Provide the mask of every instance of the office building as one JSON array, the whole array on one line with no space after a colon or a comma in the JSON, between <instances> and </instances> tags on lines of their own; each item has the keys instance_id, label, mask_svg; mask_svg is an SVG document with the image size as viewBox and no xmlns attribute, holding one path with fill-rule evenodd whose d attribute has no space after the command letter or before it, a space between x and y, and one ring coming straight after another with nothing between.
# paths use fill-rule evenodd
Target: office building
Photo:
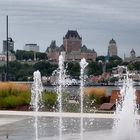
<instances>
[{"instance_id":1,"label":"office building","mask_svg":"<svg viewBox=\"0 0 140 140\"><path fill-rule=\"evenodd\" d=\"M8 40L8 51L10 52L14 51L14 43L13 39L9 37ZM2 51L4 55L7 51L7 40L3 40L3 50Z\"/></svg>"}]
</instances>

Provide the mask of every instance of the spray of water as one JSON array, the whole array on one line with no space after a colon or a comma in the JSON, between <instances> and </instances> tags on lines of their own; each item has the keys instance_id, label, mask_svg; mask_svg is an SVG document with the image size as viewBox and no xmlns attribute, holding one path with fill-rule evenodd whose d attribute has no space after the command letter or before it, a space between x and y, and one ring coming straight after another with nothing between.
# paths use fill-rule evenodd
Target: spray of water
<instances>
[{"instance_id":1,"label":"spray of water","mask_svg":"<svg viewBox=\"0 0 140 140\"><path fill-rule=\"evenodd\" d=\"M58 85L57 92L58 96L59 108L59 112L62 113L62 97L63 87L65 87L65 70L64 63L64 59L62 55L60 55L59 58L59 64L58 75L59 73L58 78Z\"/></svg>"},{"instance_id":2,"label":"spray of water","mask_svg":"<svg viewBox=\"0 0 140 140\"><path fill-rule=\"evenodd\" d=\"M52 74L55 79L54 81L54 85L56 85L56 89L58 97L57 99L59 107L58 110L60 114L62 113L63 111L62 101L62 97L66 87L72 84L72 80L70 79L68 75L66 75L66 67L68 66L65 66L64 61L65 61L63 55L60 55L59 58L58 69L53 72L53 74ZM59 121L59 140L62 140L62 133L63 123L61 115L60 116Z\"/></svg>"},{"instance_id":3,"label":"spray of water","mask_svg":"<svg viewBox=\"0 0 140 140\"><path fill-rule=\"evenodd\" d=\"M84 78L85 80L84 75L84 71L86 67L88 64L85 59L84 57L82 60L81 58L80 65L81 70L80 73L80 93L81 101L80 99L81 107L81 123L80 127L81 133L81 140L83 140L83 116L82 118L83 110L83 100L84 88L83 90L84 86Z\"/></svg>"},{"instance_id":4,"label":"spray of water","mask_svg":"<svg viewBox=\"0 0 140 140\"><path fill-rule=\"evenodd\" d=\"M58 97L59 109L59 113L62 113L62 97L63 87L65 87L65 76L66 78L65 74L64 59L64 58L61 54L59 57L59 67L57 71L58 73L58 86L57 91ZM59 140L62 140L62 131L63 123L62 118L60 115L59 122Z\"/></svg>"},{"instance_id":5,"label":"spray of water","mask_svg":"<svg viewBox=\"0 0 140 140\"><path fill-rule=\"evenodd\" d=\"M42 100L42 96L43 88L41 80L41 75L39 71L35 71L33 75L33 82L31 90L32 95L31 93L31 100L30 104L32 109L33 109L34 113L34 117L35 121L34 120L35 134L36 140L38 140L38 111L41 105Z\"/></svg>"},{"instance_id":6,"label":"spray of water","mask_svg":"<svg viewBox=\"0 0 140 140\"><path fill-rule=\"evenodd\" d=\"M118 140L136 140L137 134L137 125L136 116L137 112L136 101L136 96L135 94L136 90L133 86L133 82L131 78L129 78L129 73L126 69L126 77L124 79L122 89L121 87L120 92L119 101L117 101L116 106L116 114L117 118L114 123L114 127L113 130L115 134L114 138L115 137Z\"/></svg>"}]
</instances>

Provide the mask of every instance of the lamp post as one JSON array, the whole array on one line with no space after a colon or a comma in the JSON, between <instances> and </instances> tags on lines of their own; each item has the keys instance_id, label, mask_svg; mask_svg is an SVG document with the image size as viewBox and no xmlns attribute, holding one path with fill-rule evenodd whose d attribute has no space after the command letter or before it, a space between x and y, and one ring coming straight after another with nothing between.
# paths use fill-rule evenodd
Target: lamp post
<instances>
[{"instance_id":1,"label":"lamp post","mask_svg":"<svg viewBox=\"0 0 140 140\"><path fill-rule=\"evenodd\" d=\"M10 80L9 79L9 70L8 66L9 68L9 63L8 50L8 16L7 14L6 21L6 41L7 39L6 43L7 41L7 46L6 51L7 49L6 53L7 51L6 56L6 81Z\"/></svg>"}]
</instances>

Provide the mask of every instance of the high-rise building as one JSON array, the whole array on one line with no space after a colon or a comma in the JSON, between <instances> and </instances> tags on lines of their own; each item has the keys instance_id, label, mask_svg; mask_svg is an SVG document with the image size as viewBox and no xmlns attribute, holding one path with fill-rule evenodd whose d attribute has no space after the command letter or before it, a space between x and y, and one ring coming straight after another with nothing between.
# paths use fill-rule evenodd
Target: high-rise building
<instances>
[{"instance_id":1,"label":"high-rise building","mask_svg":"<svg viewBox=\"0 0 140 140\"><path fill-rule=\"evenodd\" d=\"M113 56L117 56L117 48L116 41L112 38L109 43L108 50L108 54L110 57Z\"/></svg>"},{"instance_id":2,"label":"high-rise building","mask_svg":"<svg viewBox=\"0 0 140 140\"><path fill-rule=\"evenodd\" d=\"M39 46L36 44L25 44L24 49L26 51L40 52L39 51Z\"/></svg>"},{"instance_id":3,"label":"high-rise building","mask_svg":"<svg viewBox=\"0 0 140 140\"><path fill-rule=\"evenodd\" d=\"M14 51L14 43L13 39L9 37L8 40L8 51L10 52ZM7 40L3 40L3 53L4 55L7 51Z\"/></svg>"},{"instance_id":4,"label":"high-rise building","mask_svg":"<svg viewBox=\"0 0 140 140\"><path fill-rule=\"evenodd\" d=\"M79 52L82 46L82 38L81 38L76 30L68 30L68 31L64 37L63 38L63 45L66 53L75 52Z\"/></svg>"}]
</instances>

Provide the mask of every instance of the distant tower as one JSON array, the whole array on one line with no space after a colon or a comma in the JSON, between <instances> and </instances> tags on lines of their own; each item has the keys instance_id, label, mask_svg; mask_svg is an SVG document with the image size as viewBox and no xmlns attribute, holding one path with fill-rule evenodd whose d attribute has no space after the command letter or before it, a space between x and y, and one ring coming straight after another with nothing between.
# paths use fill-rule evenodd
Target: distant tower
<instances>
[{"instance_id":1,"label":"distant tower","mask_svg":"<svg viewBox=\"0 0 140 140\"><path fill-rule=\"evenodd\" d=\"M14 43L13 39L9 37L8 40L8 50L9 52L14 51ZM7 50L7 40L3 40L3 54L6 54Z\"/></svg>"},{"instance_id":2,"label":"distant tower","mask_svg":"<svg viewBox=\"0 0 140 140\"><path fill-rule=\"evenodd\" d=\"M136 58L136 54L133 48L130 53L130 55L132 59L135 58Z\"/></svg>"},{"instance_id":3,"label":"distant tower","mask_svg":"<svg viewBox=\"0 0 140 140\"><path fill-rule=\"evenodd\" d=\"M75 52L79 52L81 50L82 42L82 38L81 38L76 30L68 30L67 34L66 34L64 38L63 36L63 45L66 52L67 53Z\"/></svg>"},{"instance_id":4,"label":"distant tower","mask_svg":"<svg viewBox=\"0 0 140 140\"><path fill-rule=\"evenodd\" d=\"M108 50L108 55L111 56L117 56L117 48L116 41L112 38L109 43Z\"/></svg>"}]
</instances>

